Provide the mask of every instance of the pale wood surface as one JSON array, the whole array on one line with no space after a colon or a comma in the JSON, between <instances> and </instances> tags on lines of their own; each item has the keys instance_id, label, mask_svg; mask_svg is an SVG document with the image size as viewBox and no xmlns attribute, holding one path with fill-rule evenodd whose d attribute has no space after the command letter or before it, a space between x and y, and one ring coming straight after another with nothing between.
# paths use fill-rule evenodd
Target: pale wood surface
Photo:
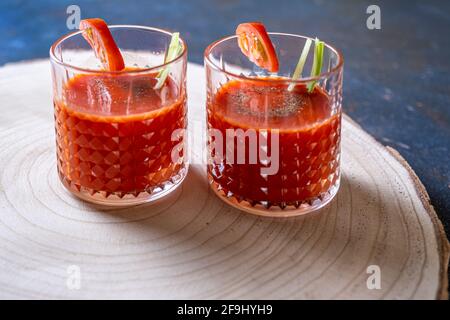
<instances>
[{"instance_id":1,"label":"pale wood surface","mask_svg":"<svg viewBox=\"0 0 450 320\"><path fill-rule=\"evenodd\" d=\"M445 298L447 294L447 269L449 246L441 224L429 202L425 189L404 160L394 151L384 148L346 116L343 127L343 177L340 192L334 201L319 213L300 218L272 219L245 214L226 205L210 192L205 181L206 171L200 163L204 135L198 128L204 126L204 73L201 66L189 65L189 94L190 122L193 133L193 163L185 183L175 193L157 203L125 209L109 209L80 202L62 188L56 174L50 70L48 61L36 61L5 66L0 71L0 298L321 298L368 299ZM368 265L378 265L381 270L381 290L369 290L366 285ZM67 288L68 266L79 266L81 273L81 287L77 291Z\"/></svg>"}]
</instances>

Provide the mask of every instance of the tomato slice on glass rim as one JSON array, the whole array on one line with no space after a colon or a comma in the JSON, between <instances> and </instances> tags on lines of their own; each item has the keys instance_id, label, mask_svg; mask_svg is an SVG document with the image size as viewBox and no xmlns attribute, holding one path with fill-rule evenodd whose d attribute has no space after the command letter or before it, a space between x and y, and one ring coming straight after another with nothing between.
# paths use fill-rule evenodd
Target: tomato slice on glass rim
<instances>
[{"instance_id":1,"label":"tomato slice on glass rim","mask_svg":"<svg viewBox=\"0 0 450 320\"><path fill-rule=\"evenodd\" d=\"M79 28L83 32L82 35L94 50L96 56L101 62L104 68L108 71L119 71L125 68L124 61L119 49L115 42L109 29L105 21L98 18L93 18L91 19L85 19L80 21Z\"/></svg>"},{"instance_id":2,"label":"tomato slice on glass rim","mask_svg":"<svg viewBox=\"0 0 450 320\"><path fill-rule=\"evenodd\" d=\"M259 22L251 22L239 24L236 30L236 34L238 37L238 44L241 50L249 59L251 61L260 67L272 72L277 72L279 67L277 56L273 45L269 37L263 24Z\"/></svg>"}]
</instances>

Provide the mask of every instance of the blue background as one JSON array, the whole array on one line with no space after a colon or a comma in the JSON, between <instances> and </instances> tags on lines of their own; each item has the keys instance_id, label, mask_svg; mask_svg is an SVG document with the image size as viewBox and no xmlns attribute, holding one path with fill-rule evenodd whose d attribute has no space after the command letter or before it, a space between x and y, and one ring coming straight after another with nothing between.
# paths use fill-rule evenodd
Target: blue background
<instances>
[{"instance_id":1,"label":"blue background","mask_svg":"<svg viewBox=\"0 0 450 320\"><path fill-rule=\"evenodd\" d=\"M316 36L335 45L343 51L345 58L344 95L344 110L379 141L396 149L406 158L425 185L438 214L443 221L448 235L450 231L450 98L450 1L327 1L323 0L309 1L213 0L207 1L191 0L137 1L33 1L1 0L0 5L0 65L15 61L47 57L49 47L57 38L66 33L67 5L76 4L81 7L82 18L101 17L111 24L140 24L180 31L189 45L189 61L202 63L204 47L217 38L233 33L237 24L244 21L259 20L264 22L270 31L280 31ZM366 8L371 4L378 4L381 8L381 30L368 30L366 26Z\"/></svg>"}]
</instances>

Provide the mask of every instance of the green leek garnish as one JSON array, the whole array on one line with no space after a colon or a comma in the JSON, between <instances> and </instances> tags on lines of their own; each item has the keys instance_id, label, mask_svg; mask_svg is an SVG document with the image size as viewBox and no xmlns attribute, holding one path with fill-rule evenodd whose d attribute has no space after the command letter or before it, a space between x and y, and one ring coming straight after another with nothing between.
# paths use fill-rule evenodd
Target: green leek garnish
<instances>
[{"instance_id":1,"label":"green leek garnish","mask_svg":"<svg viewBox=\"0 0 450 320\"><path fill-rule=\"evenodd\" d=\"M296 80L300 78L309 52L312 41L311 39L307 39L304 46L302 51L297 65L294 71L292 78L292 80ZM288 87L288 91L292 91L295 87L295 83L291 83Z\"/></svg>"},{"instance_id":2,"label":"green leek garnish","mask_svg":"<svg viewBox=\"0 0 450 320\"><path fill-rule=\"evenodd\" d=\"M167 63L173 60L178 57L181 53L183 48L182 47L179 40L179 34L180 33L176 32L172 34L172 35L168 50L165 56L164 63ZM157 84L155 85L154 89L160 89L163 85L169 73L169 68L167 65L165 68L160 71L156 77L158 80Z\"/></svg>"},{"instance_id":3,"label":"green leek garnish","mask_svg":"<svg viewBox=\"0 0 450 320\"><path fill-rule=\"evenodd\" d=\"M324 43L324 42L316 38L315 40L314 57L313 64L311 72L311 77L315 77L320 76L323 63ZM308 92L310 93L312 92L317 81L312 81L307 84Z\"/></svg>"}]
</instances>

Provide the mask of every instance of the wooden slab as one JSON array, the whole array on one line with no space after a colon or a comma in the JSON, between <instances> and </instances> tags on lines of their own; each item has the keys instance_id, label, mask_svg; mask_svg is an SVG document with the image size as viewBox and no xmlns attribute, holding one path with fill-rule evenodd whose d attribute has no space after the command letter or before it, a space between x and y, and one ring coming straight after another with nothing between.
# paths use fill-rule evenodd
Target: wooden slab
<instances>
[{"instance_id":1,"label":"wooden slab","mask_svg":"<svg viewBox=\"0 0 450 320\"><path fill-rule=\"evenodd\" d=\"M447 271L449 244L439 221L419 180L399 154L380 145L349 118L344 116L343 135L343 178L339 194L329 206L318 213L304 217L287 219L271 219L245 214L226 205L209 191L202 159L204 116L204 72L202 66L189 65L189 92L190 124L193 140L193 164L184 185L167 198L153 204L123 209L104 208L78 201L63 189L57 178L49 61L36 61L5 66L0 71L0 298L245 298L396 299L430 299L447 297ZM368 289L367 282L372 265L379 266L381 274L381 289Z\"/></svg>"}]
</instances>

